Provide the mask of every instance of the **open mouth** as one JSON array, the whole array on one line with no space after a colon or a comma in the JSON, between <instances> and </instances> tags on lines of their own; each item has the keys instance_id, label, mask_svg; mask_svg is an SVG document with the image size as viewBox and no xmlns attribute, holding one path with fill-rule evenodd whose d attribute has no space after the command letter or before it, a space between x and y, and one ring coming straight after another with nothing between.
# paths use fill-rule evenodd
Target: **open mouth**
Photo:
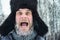
<instances>
[{"instance_id":1,"label":"open mouth","mask_svg":"<svg viewBox=\"0 0 60 40\"><path fill-rule=\"evenodd\" d=\"M28 22L21 22L20 25L23 26L28 26Z\"/></svg>"}]
</instances>

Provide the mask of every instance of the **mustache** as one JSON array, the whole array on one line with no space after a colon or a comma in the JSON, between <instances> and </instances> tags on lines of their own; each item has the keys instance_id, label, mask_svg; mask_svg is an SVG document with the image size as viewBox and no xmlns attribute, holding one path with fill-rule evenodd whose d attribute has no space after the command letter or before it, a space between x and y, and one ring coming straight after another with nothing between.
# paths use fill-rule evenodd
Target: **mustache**
<instances>
[{"instance_id":1,"label":"mustache","mask_svg":"<svg viewBox=\"0 0 60 40\"><path fill-rule=\"evenodd\" d=\"M22 21L21 19L19 23L24 22L28 22L28 20L26 19L22 19Z\"/></svg>"}]
</instances>

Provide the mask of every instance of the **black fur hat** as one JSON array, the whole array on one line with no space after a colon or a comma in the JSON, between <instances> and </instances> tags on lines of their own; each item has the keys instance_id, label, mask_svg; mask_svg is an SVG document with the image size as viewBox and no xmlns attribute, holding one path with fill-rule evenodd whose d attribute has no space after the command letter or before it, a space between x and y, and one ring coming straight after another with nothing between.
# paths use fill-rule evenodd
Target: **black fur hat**
<instances>
[{"instance_id":1,"label":"black fur hat","mask_svg":"<svg viewBox=\"0 0 60 40\"><path fill-rule=\"evenodd\" d=\"M31 10L32 10L33 20L34 29L37 33L38 35L43 36L48 32L48 27L46 25L39 16L38 12L37 11L37 0L12 0L10 1L11 9L11 13L5 21L1 26L0 29L0 33L5 36L6 35L11 31L14 29L15 23L15 15L17 10L21 8L27 8Z\"/></svg>"}]
</instances>

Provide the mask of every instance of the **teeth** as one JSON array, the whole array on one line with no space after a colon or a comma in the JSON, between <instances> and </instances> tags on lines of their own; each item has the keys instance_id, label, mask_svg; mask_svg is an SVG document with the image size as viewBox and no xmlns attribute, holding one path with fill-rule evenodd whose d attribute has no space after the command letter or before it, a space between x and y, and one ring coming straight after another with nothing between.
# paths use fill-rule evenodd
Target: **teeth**
<instances>
[{"instance_id":1,"label":"teeth","mask_svg":"<svg viewBox=\"0 0 60 40\"><path fill-rule=\"evenodd\" d=\"M21 26L28 26L28 23L26 22L21 22Z\"/></svg>"}]
</instances>

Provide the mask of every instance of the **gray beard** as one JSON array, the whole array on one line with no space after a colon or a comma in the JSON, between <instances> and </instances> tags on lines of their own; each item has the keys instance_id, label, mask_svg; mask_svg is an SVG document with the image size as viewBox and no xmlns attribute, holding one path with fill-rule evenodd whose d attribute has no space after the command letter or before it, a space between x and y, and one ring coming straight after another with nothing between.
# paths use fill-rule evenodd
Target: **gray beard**
<instances>
[{"instance_id":1,"label":"gray beard","mask_svg":"<svg viewBox=\"0 0 60 40\"><path fill-rule=\"evenodd\" d=\"M29 31L25 32L24 32L20 30L18 30L20 29L16 27L19 25L15 25L16 34L20 36L26 36L32 34L34 30L32 26Z\"/></svg>"},{"instance_id":2,"label":"gray beard","mask_svg":"<svg viewBox=\"0 0 60 40\"><path fill-rule=\"evenodd\" d=\"M26 33L20 31L16 28L15 27L16 32L14 32L13 36L15 40L33 40L36 36L37 34L34 30L32 26L31 28L28 32L24 32Z\"/></svg>"}]
</instances>

